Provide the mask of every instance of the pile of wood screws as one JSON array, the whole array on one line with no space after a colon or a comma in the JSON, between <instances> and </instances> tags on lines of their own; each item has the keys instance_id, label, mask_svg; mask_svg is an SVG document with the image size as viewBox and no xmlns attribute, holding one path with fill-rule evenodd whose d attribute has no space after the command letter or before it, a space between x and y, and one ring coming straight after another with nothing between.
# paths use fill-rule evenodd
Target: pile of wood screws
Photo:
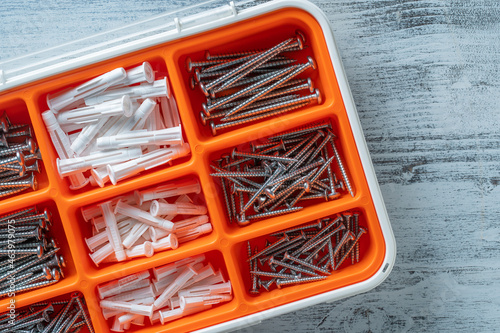
<instances>
[{"instance_id":1,"label":"pile of wood screws","mask_svg":"<svg viewBox=\"0 0 500 333\"><path fill-rule=\"evenodd\" d=\"M269 137L264 143L251 145L251 151L238 151L235 147L230 155L225 154L210 167L215 171L211 176L218 178L223 192L226 208L230 222L236 221L240 226L245 226L253 221L294 212L301 210L303 202L313 200L334 200L341 196L341 192L347 189L353 197L354 193L345 168L334 142L335 136L331 130L331 124L314 125ZM334 162L338 167L342 176L340 180L333 171Z\"/></svg>"},{"instance_id":2,"label":"pile of wood screws","mask_svg":"<svg viewBox=\"0 0 500 333\"><path fill-rule=\"evenodd\" d=\"M71 296L70 300L63 300L44 302L33 304L23 310L17 311L14 313L8 312L0 315L0 333L15 332L40 332L44 333L61 332L79 332L83 327L87 327L89 332L93 333L95 332L92 325L84 299L80 294L75 292Z\"/></svg>"},{"instance_id":3,"label":"pile of wood screws","mask_svg":"<svg viewBox=\"0 0 500 333\"><path fill-rule=\"evenodd\" d=\"M40 213L35 206L0 216L0 256L1 260L0 267L0 298L6 297L10 295L35 289L55 284L64 276L63 269L66 265L63 257L57 254L59 247L55 240L47 237L46 233L50 229L52 216L49 210L45 209Z\"/></svg>"},{"instance_id":4,"label":"pile of wood screws","mask_svg":"<svg viewBox=\"0 0 500 333\"><path fill-rule=\"evenodd\" d=\"M271 235L274 238L272 242L267 241L265 248L259 251L256 246L252 253L252 245L247 241L248 261L252 285L250 294L259 294L262 289L268 291L272 288L273 284L279 289L285 286L324 280L335 271L350 257L352 264L359 261L359 239L367 230L359 226L359 213L345 213L329 218L321 219L316 222L282 231Z\"/></svg>"},{"instance_id":5,"label":"pile of wood screws","mask_svg":"<svg viewBox=\"0 0 500 333\"><path fill-rule=\"evenodd\" d=\"M40 160L41 156L36 143L31 137L31 128L25 124L17 124L13 125L4 111L0 118L0 198L2 198L23 192L28 189L37 190L38 184L36 174L40 172L38 160Z\"/></svg>"},{"instance_id":6,"label":"pile of wood screws","mask_svg":"<svg viewBox=\"0 0 500 333\"><path fill-rule=\"evenodd\" d=\"M305 106L314 102L321 103L321 96L319 90L315 89L310 78L304 79L295 79L298 75L310 68L316 69L315 61L310 56L304 64L293 64L298 60L289 58L282 54L290 52L303 50L305 41L303 33L297 32L296 36L285 40L269 49L261 51L247 51L234 53L214 55L207 51L205 56L207 60L193 61L189 56L186 61L187 70L195 73L191 78L191 88L199 86L206 97L206 103L202 103L201 121L204 126L209 123L214 136L224 129L282 114ZM297 92L310 90L309 95L302 95Z\"/></svg>"}]
</instances>

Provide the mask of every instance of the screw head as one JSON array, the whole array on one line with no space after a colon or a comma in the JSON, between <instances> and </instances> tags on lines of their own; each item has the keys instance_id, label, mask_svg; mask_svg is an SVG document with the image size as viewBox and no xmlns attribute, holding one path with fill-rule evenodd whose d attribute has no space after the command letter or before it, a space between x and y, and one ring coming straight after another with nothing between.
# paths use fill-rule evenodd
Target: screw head
<instances>
[{"instance_id":1,"label":"screw head","mask_svg":"<svg viewBox=\"0 0 500 333\"><path fill-rule=\"evenodd\" d=\"M322 97L320 91L317 89L316 88L314 94L315 94L317 99L317 103L320 104L322 103ZM321 136L324 136L324 132L323 135Z\"/></svg>"},{"instance_id":2,"label":"screw head","mask_svg":"<svg viewBox=\"0 0 500 333\"><path fill-rule=\"evenodd\" d=\"M37 147L36 141L31 138L28 138L26 141L26 145L28 149L28 151L32 154L36 153Z\"/></svg>"},{"instance_id":3,"label":"screw head","mask_svg":"<svg viewBox=\"0 0 500 333\"><path fill-rule=\"evenodd\" d=\"M217 129L216 129L214 121L210 121L210 124L212 135L215 136L217 135Z\"/></svg>"},{"instance_id":4,"label":"screw head","mask_svg":"<svg viewBox=\"0 0 500 333\"><path fill-rule=\"evenodd\" d=\"M311 66L314 71L315 69L316 71L317 67L316 63L312 57L308 56L308 58L307 56L308 62Z\"/></svg>"},{"instance_id":5,"label":"screw head","mask_svg":"<svg viewBox=\"0 0 500 333\"><path fill-rule=\"evenodd\" d=\"M242 227L247 225L251 223L250 222L248 219L247 220L244 213L237 215L237 221L236 221L239 226L243 226Z\"/></svg>"},{"instance_id":6,"label":"screw head","mask_svg":"<svg viewBox=\"0 0 500 333\"><path fill-rule=\"evenodd\" d=\"M206 116L204 112L205 111L200 111L200 117L201 123L205 126L207 125L207 121Z\"/></svg>"},{"instance_id":7,"label":"screw head","mask_svg":"<svg viewBox=\"0 0 500 333\"><path fill-rule=\"evenodd\" d=\"M309 89L309 90L312 94L315 90L313 80L312 82L311 78L307 78L307 82Z\"/></svg>"},{"instance_id":8,"label":"screw head","mask_svg":"<svg viewBox=\"0 0 500 333\"><path fill-rule=\"evenodd\" d=\"M44 277L48 280L50 280L52 278L52 274L50 268L46 266L45 265L42 269L43 274L45 274Z\"/></svg>"},{"instance_id":9,"label":"screw head","mask_svg":"<svg viewBox=\"0 0 500 333\"><path fill-rule=\"evenodd\" d=\"M190 57L187 57L186 60L186 67L189 73L190 72L192 71L192 61Z\"/></svg>"},{"instance_id":10,"label":"screw head","mask_svg":"<svg viewBox=\"0 0 500 333\"><path fill-rule=\"evenodd\" d=\"M61 255L57 257L58 259L58 265L60 268L64 268L66 267L66 263L64 257Z\"/></svg>"}]
</instances>

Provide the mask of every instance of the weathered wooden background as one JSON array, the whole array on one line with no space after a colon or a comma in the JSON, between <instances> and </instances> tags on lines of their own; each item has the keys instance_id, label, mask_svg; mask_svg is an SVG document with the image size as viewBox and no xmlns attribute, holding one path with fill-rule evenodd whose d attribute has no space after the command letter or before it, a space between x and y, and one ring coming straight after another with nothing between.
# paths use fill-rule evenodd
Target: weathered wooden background
<instances>
[{"instance_id":1,"label":"weathered wooden background","mask_svg":"<svg viewBox=\"0 0 500 333\"><path fill-rule=\"evenodd\" d=\"M331 304L323 304L265 321L241 332L418 332L457 331L490 332L500 330L500 155L500 0L426 1L314 0L328 17L336 37L398 245L397 260L392 273L384 283L372 291ZM43 0L1 0L0 5L0 61L112 28L197 1L112 0L102 1Z\"/></svg>"}]
</instances>

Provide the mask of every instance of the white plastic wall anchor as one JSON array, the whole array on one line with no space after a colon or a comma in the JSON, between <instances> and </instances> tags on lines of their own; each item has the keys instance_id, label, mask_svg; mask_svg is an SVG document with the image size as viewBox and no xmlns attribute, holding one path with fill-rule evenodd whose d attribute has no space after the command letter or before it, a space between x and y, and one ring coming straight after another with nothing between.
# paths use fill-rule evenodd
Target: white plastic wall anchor
<instances>
[{"instance_id":1,"label":"white plastic wall anchor","mask_svg":"<svg viewBox=\"0 0 500 333\"><path fill-rule=\"evenodd\" d=\"M159 186L152 189L145 190L139 191L135 191L134 194L136 197L136 202L141 204L146 201L177 196L184 194L193 193L199 194L201 191L201 187L199 181L196 179L187 179L180 181L170 182L164 185Z\"/></svg>"},{"instance_id":2,"label":"white plastic wall anchor","mask_svg":"<svg viewBox=\"0 0 500 333\"><path fill-rule=\"evenodd\" d=\"M212 226L210 223L206 223L195 228L179 232L176 233L179 243L182 243L193 240L197 238L202 235L212 232Z\"/></svg>"},{"instance_id":3,"label":"white plastic wall anchor","mask_svg":"<svg viewBox=\"0 0 500 333\"><path fill-rule=\"evenodd\" d=\"M208 264L200 268L195 267L198 273L198 275L194 276L187 282L183 288L184 289L191 288L195 288L191 286L201 281L215 275L215 272L212 265L209 262ZM212 285L208 283L207 283L204 285Z\"/></svg>"},{"instance_id":4,"label":"white plastic wall anchor","mask_svg":"<svg viewBox=\"0 0 500 333\"><path fill-rule=\"evenodd\" d=\"M160 319L160 311L158 310L159 311L154 311L153 316L149 318L150 320L150 324L153 325L154 325L161 322Z\"/></svg>"},{"instance_id":5,"label":"white plastic wall anchor","mask_svg":"<svg viewBox=\"0 0 500 333\"><path fill-rule=\"evenodd\" d=\"M47 103L50 109L56 113L86 97L102 92L111 86L126 78L126 71L122 68L117 68L82 84L74 88L70 88L54 94L47 94Z\"/></svg>"},{"instance_id":6,"label":"white plastic wall anchor","mask_svg":"<svg viewBox=\"0 0 500 333\"><path fill-rule=\"evenodd\" d=\"M184 289L179 291L179 296L188 297L192 297L207 296L219 294L231 294L232 290L231 282L230 281L221 284L211 285L206 285L192 288L188 289Z\"/></svg>"},{"instance_id":7,"label":"white plastic wall anchor","mask_svg":"<svg viewBox=\"0 0 500 333\"><path fill-rule=\"evenodd\" d=\"M190 203L179 203L171 204L158 202L157 200L153 200L151 204L150 213L154 216L164 215L168 215L172 214L175 215L179 214L192 215L203 215L207 213L207 208L203 205L197 205Z\"/></svg>"},{"instance_id":8,"label":"white plastic wall anchor","mask_svg":"<svg viewBox=\"0 0 500 333\"><path fill-rule=\"evenodd\" d=\"M153 99L147 98L141 104L137 110L133 113L131 117L125 118L126 120L120 128L118 133L126 133L132 131L143 129L143 127L148 117L153 111L155 107L156 103Z\"/></svg>"},{"instance_id":9,"label":"white plastic wall anchor","mask_svg":"<svg viewBox=\"0 0 500 333\"><path fill-rule=\"evenodd\" d=\"M99 264L112 254L114 253L114 249L110 243L107 243L95 252L89 254L90 257L96 266L99 266Z\"/></svg>"},{"instance_id":10,"label":"white plastic wall anchor","mask_svg":"<svg viewBox=\"0 0 500 333\"><path fill-rule=\"evenodd\" d=\"M70 148L74 151L77 156L80 156L83 151L88 147L90 143L97 134L106 123L109 119L109 117L101 117L97 122L87 125L79 132L77 137L71 144Z\"/></svg>"},{"instance_id":11,"label":"white plastic wall anchor","mask_svg":"<svg viewBox=\"0 0 500 333\"><path fill-rule=\"evenodd\" d=\"M174 224L170 221L165 220L161 218L154 217L147 212L119 201L115 208L115 213L120 213L129 217L134 218L143 223L159 228L164 229L167 231L172 231Z\"/></svg>"},{"instance_id":12,"label":"white plastic wall anchor","mask_svg":"<svg viewBox=\"0 0 500 333\"><path fill-rule=\"evenodd\" d=\"M125 248L128 249L147 231L150 226L148 224L137 222L134 226L130 231L124 238L122 243Z\"/></svg>"},{"instance_id":13,"label":"white plastic wall anchor","mask_svg":"<svg viewBox=\"0 0 500 333\"><path fill-rule=\"evenodd\" d=\"M71 148L71 144L67 136L60 127L54 114L50 110L42 113L42 117L50 136L55 149L60 159L66 159L74 157L75 155L74 151ZM73 175L69 178L71 184L70 189L79 189L85 186L90 182L81 172Z\"/></svg>"},{"instance_id":14,"label":"white plastic wall anchor","mask_svg":"<svg viewBox=\"0 0 500 333\"><path fill-rule=\"evenodd\" d=\"M143 298L156 297L155 293L152 283L147 286L142 288L136 289L106 298L106 300L117 301L124 301L122 302L132 301Z\"/></svg>"},{"instance_id":15,"label":"white plastic wall anchor","mask_svg":"<svg viewBox=\"0 0 500 333\"><path fill-rule=\"evenodd\" d=\"M115 149L129 147L153 145L157 146L166 145L178 145L183 144L182 132L181 125L173 128L156 130L157 131L140 130L136 130L119 134L112 136L101 137L96 140L97 148L100 149Z\"/></svg>"},{"instance_id":16,"label":"white plastic wall anchor","mask_svg":"<svg viewBox=\"0 0 500 333\"><path fill-rule=\"evenodd\" d=\"M204 305L213 305L232 300L232 295L209 295L211 296L188 297L180 296L180 309L187 309L195 307L195 308Z\"/></svg>"},{"instance_id":17,"label":"white plastic wall anchor","mask_svg":"<svg viewBox=\"0 0 500 333\"><path fill-rule=\"evenodd\" d=\"M124 302L117 302L105 300L100 300L100 308L105 308L113 310L120 310L126 312L147 316L149 317L152 316L153 306L142 305Z\"/></svg>"},{"instance_id":18,"label":"white plastic wall anchor","mask_svg":"<svg viewBox=\"0 0 500 333\"><path fill-rule=\"evenodd\" d=\"M155 251L151 242L147 241L143 243L144 244L134 246L129 249L125 250L125 252L128 258L145 257L149 257L153 256L154 252Z\"/></svg>"},{"instance_id":19,"label":"white plastic wall anchor","mask_svg":"<svg viewBox=\"0 0 500 333\"><path fill-rule=\"evenodd\" d=\"M169 98L163 97L162 96L159 100L161 108L161 113L163 117L163 122L166 128L174 127L180 125L180 119L179 114L174 97L173 96Z\"/></svg>"},{"instance_id":20,"label":"white plastic wall anchor","mask_svg":"<svg viewBox=\"0 0 500 333\"><path fill-rule=\"evenodd\" d=\"M103 230L106 228L106 224L103 216L99 216L92 219L92 223L95 229L99 231ZM117 222L117 223L130 219L129 217L121 214L117 214L116 216L115 214L115 218Z\"/></svg>"},{"instance_id":21,"label":"white plastic wall anchor","mask_svg":"<svg viewBox=\"0 0 500 333\"><path fill-rule=\"evenodd\" d=\"M102 309L102 313L105 320L107 320L115 316L119 316L125 314L124 312L117 310L106 309Z\"/></svg>"},{"instance_id":22,"label":"white plastic wall anchor","mask_svg":"<svg viewBox=\"0 0 500 333\"><path fill-rule=\"evenodd\" d=\"M100 208L97 204L93 204L95 205L91 205L84 207L83 207L80 209L82 216L86 222L88 222L93 219L91 218L97 217L102 215L102 212Z\"/></svg>"},{"instance_id":23,"label":"white plastic wall anchor","mask_svg":"<svg viewBox=\"0 0 500 333\"><path fill-rule=\"evenodd\" d=\"M179 271L184 267L188 265L194 265L200 263L206 259L205 254L201 254L194 256L185 258L175 262L164 265L159 267L153 268L153 274L155 279L159 281L169 275L174 274Z\"/></svg>"},{"instance_id":24,"label":"white plastic wall anchor","mask_svg":"<svg viewBox=\"0 0 500 333\"><path fill-rule=\"evenodd\" d=\"M99 167L90 169L91 174L97 186L101 187L101 188L105 186L105 185L109 180L109 175L107 171L107 167L106 166L103 166Z\"/></svg>"},{"instance_id":25,"label":"white plastic wall anchor","mask_svg":"<svg viewBox=\"0 0 500 333\"><path fill-rule=\"evenodd\" d=\"M99 296L102 299L127 291L144 287L150 284L149 280L150 274L148 270L129 275L120 279L115 280L99 286L97 288ZM139 283L143 281L147 284L143 285Z\"/></svg>"},{"instance_id":26,"label":"white plastic wall anchor","mask_svg":"<svg viewBox=\"0 0 500 333\"><path fill-rule=\"evenodd\" d=\"M114 330L115 327L118 326L123 329L125 329L125 325L127 324L131 324L132 320L137 317L143 317L143 316L136 314L126 313L128 314L123 314L119 316L116 317L113 323L113 327L109 330Z\"/></svg>"},{"instance_id":27,"label":"white plastic wall anchor","mask_svg":"<svg viewBox=\"0 0 500 333\"><path fill-rule=\"evenodd\" d=\"M168 299L174 295L177 291L181 289L184 284L193 276L197 274L196 270L189 263L186 268L182 272L162 293L155 301L153 305L155 309L159 309L163 307L167 303Z\"/></svg>"},{"instance_id":28,"label":"white plastic wall anchor","mask_svg":"<svg viewBox=\"0 0 500 333\"><path fill-rule=\"evenodd\" d=\"M134 325L141 326L145 326L144 322L146 317L144 316L136 316L132 319L131 324Z\"/></svg>"},{"instance_id":29,"label":"white plastic wall anchor","mask_svg":"<svg viewBox=\"0 0 500 333\"><path fill-rule=\"evenodd\" d=\"M152 281L156 297L159 296L167 286L169 286L179 275L182 271L183 267L180 267L178 271L172 274L168 275L164 277L159 280L153 279ZM192 265L195 270L201 274L206 275L206 270L201 262L196 264ZM193 284L193 280L198 280L198 274L189 279L183 287L183 289L188 287Z\"/></svg>"},{"instance_id":30,"label":"white plastic wall anchor","mask_svg":"<svg viewBox=\"0 0 500 333\"><path fill-rule=\"evenodd\" d=\"M142 150L139 148L125 148L109 151L97 152L87 156L76 157L65 159L56 159L56 163L58 171L61 176L66 176L85 171L91 168L95 168L101 166L118 163L134 159L142 155Z\"/></svg>"},{"instance_id":31,"label":"white plastic wall anchor","mask_svg":"<svg viewBox=\"0 0 500 333\"><path fill-rule=\"evenodd\" d=\"M117 133L124 122L128 120L128 118L124 117L119 117L113 116L115 117L110 117L109 119L102 128L96 136L97 139L97 137L101 137L107 135L113 135ZM132 109L135 110L140 106L135 107L137 103L133 102L132 103L133 106Z\"/></svg>"},{"instance_id":32,"label":"white plastic wall anchor","mask_svg":"<svg viewBox=\"0 0 500 333\"><path fill-rule=\"evenodd\" d=\"M169 305L170 309L180 308L180 297L178 296L174 296L176 297L171 297L169 301Z\"/></svg>"},{"instance_id":33,"label":"white plastic wall anchor","mask_svg":"<svg viewBox=\"0 0 500 333\"><path fill-rule=\"evenodd\" d=\"M179 244L175 235L176 234L169 234L169 235L151 243L155 251L161 251L171 249L175 249L177 248Z\"/></svg>"},{"instance_id":34,"label":"white plastic wall anchor","mask_svg":"<svg viewBox=\"0 0 500 333\"><path fill-rule=\"evenodd\" d=\"M120 323L118 319L118 318L128 314L122 313L119 314L119 315L114 318L113 323L110 328L110 331L117 332L125 332L126 329L125 324Z\"/></svg>"},{"instance_id":35,"label":"white plastic wall anchor","mask_svg":"<svg viewBox=\"0 0 500 333\"><path fill-rule=\"evenodd\" d=\"M209 219L207 215L200 215L202 216L198 216L191 218L185 219L180 221L174 222L174 232L181 232L186 230L187 229L192 229L209 222Z\"/></svg>"},{"instance_id":36,"label":"white plastic wall anchor","mask_svg":"<svg viewBox=\"0 0 500 333\"><path fill-rule=\"evenodd\" d=\"M114 165L108 165L108 171L111 181L115 186L118 181L137 174L140 172L162 165L178 157L187 155L190 151L189 145L187 143L181 146L175 146L168 148L159 149L145 154L135 159L122 163Z\"/></svg>"},{"instance_id":37,"label":"white plastic wall anchor","mask_svg":"<svg viewBox=\"0 0 500 333\"><path fill-rule=\"evenodd\" d=\"M192 314L210 309L213 305L202 305L204 306L195 307L183 310L184 309L178 308L172 310L160 311L160 321L164 324L173 320Z\"/></svg>"},{"instance_id":38,"label":"white plastic wall anchor","mask_svg":"<svg viewBox=\"0 0 500 333\"><path fill-rule=\"evenodd\" d=\"M85 241L90 251L94 252L94 250L100 246L105 244L108 240L108 236L106 232L100 232L89 238L85 238ZM117 225L119 229L120 236L123 237L123 235L128 233L132 228L132 225L128 222L133 220L131 220L130 218L130 220L126 220L119 223L117 223Z\"/></svg>"},{"instance_id":39,"label":"white plastic wall anchor","mask_svg":"<svg viewBox=\"0 0 500 333\"><path fill-rule=\"evenodd\" d=\"M83 123L81 124L66 124L60 125L61 129L67 134L69 138L71 143L73 143L74 139L68 133L72 132L76 132L81 130L88 124ZM78 134L77 132L76 135Z\"/></svg>"},{"instance_id":40,"label":"white plastic wall anchor","mask_svg":"<svg viewBox=\"0 0 500 333\"><path fill-rule=\"evenodd\" d=\"M143 62L142 64L136 67L126 70L126 78L122 81L108 89L114 89L119 87L131 85L144 82L151 83L155 80L155 74L153 69L149 62Z\"/></svg>"},{"instance_id":41,"label":"white plastic wall anchor","mask_svg":"<svg viewBox=\"0 0 500 333\"><path fill-rule=\"evenodd\" d=\"M122 242L117 225L117 223L111 207L111 201L100 204L106 227L106 229L109 235L109 241L114 250L116 257L118 261L123 261L127 259L127 257L123 248Z\"/></svg>"},{"instance_id":42,"label":"white plastic wall anchor","mask_svg":"<svg viewBox=\"0 0 500 333\"><path fill-rule=\"evenodd\" d=\"M153 281L154 291L155 291L155 295L158 296L164 291L164 289L174 281L180 273L181 272L178 273L169 275L162 279L158 281Z\"/></svg>"},{"instance_id":43,"label":"white plastic wall anchor","mask_svg":"<svg viewBox=\"0 0 500 333\"><path fill-rule=\"evenodd\" d=\"M154 111L154 115L153 119L156 120L150 125L154 126L150 129L148 126L148 130L158 130L167 128L164 123L163 118L161 112L160 106L157 101L157 104Z\"/></svg>"},{"instance_id":44,"label":"white plastic wall anchor","mask_svg":"<svg viewBox=\"0 0 500 333\"><path fill-rule=\"evenodd\" d=\"M85 98L85 105L91 105L98 104L103 102L118 98L124 95L128 95L132 99L142 99L162 97L170 97L170 88L166 77L155 81L152 84L146 83L141 84L137 86L126 87L107 90L107 91L101 94Z\"/></svg>"},{"instance_id":45,"label":"white plastic wall anchor","mask_svg":"<svg viewBox=\"0 0 500 333\"><path fill-rule=\"evenodd\" d=\"M215 274L207 277L203 280L196 283L193 283L190 287L192 288L204 285L213 285L226 282L221 271L217 271Z\"/></svg>"},{"instance_id":46,"label":"white plastic wall anchor","mask_svg":"<svg viewBox=\"0 0 500 333\"><path fill-rule=\"evenodd\" d=\"M56 118L60 125L77 124L88 124L96 122L103 117L116 116L121 116L130 117L133 113L132 104L130 99L126 94L120 98L103 103L70 110L59 112Z\"/></svg>"}]
</instances>

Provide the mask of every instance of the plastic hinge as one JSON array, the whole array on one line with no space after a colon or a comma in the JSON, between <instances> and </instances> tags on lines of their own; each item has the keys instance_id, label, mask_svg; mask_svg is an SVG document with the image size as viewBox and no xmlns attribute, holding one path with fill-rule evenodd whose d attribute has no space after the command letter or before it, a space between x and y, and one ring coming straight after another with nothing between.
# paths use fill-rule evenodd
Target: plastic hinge
<instances>
[{"instance_id":1,"label":"plastic hinge","mask_svg":"<svg viewBox=\"0 0 500 333\"><path fill-rule=\"evenodd\" d=\"M178 32L194 27L209 24L214 21L215 21L237 15L237 10L233 1L231 1L226 5L218 7L214 9L205 11L200 13L191 15L184 17L178 18L174 18L174 22Z\"/></svg>"},{"instance_id":2,"label":"plastic hinge","mask_svg":"<svg viewBox=\"0 0 500 333\"><path fill-rule=\"evenodd\" d=\"M6 83L5 74L3 70L0 70L0 85L4 85Z\"/></svg>"}]
</instances>

